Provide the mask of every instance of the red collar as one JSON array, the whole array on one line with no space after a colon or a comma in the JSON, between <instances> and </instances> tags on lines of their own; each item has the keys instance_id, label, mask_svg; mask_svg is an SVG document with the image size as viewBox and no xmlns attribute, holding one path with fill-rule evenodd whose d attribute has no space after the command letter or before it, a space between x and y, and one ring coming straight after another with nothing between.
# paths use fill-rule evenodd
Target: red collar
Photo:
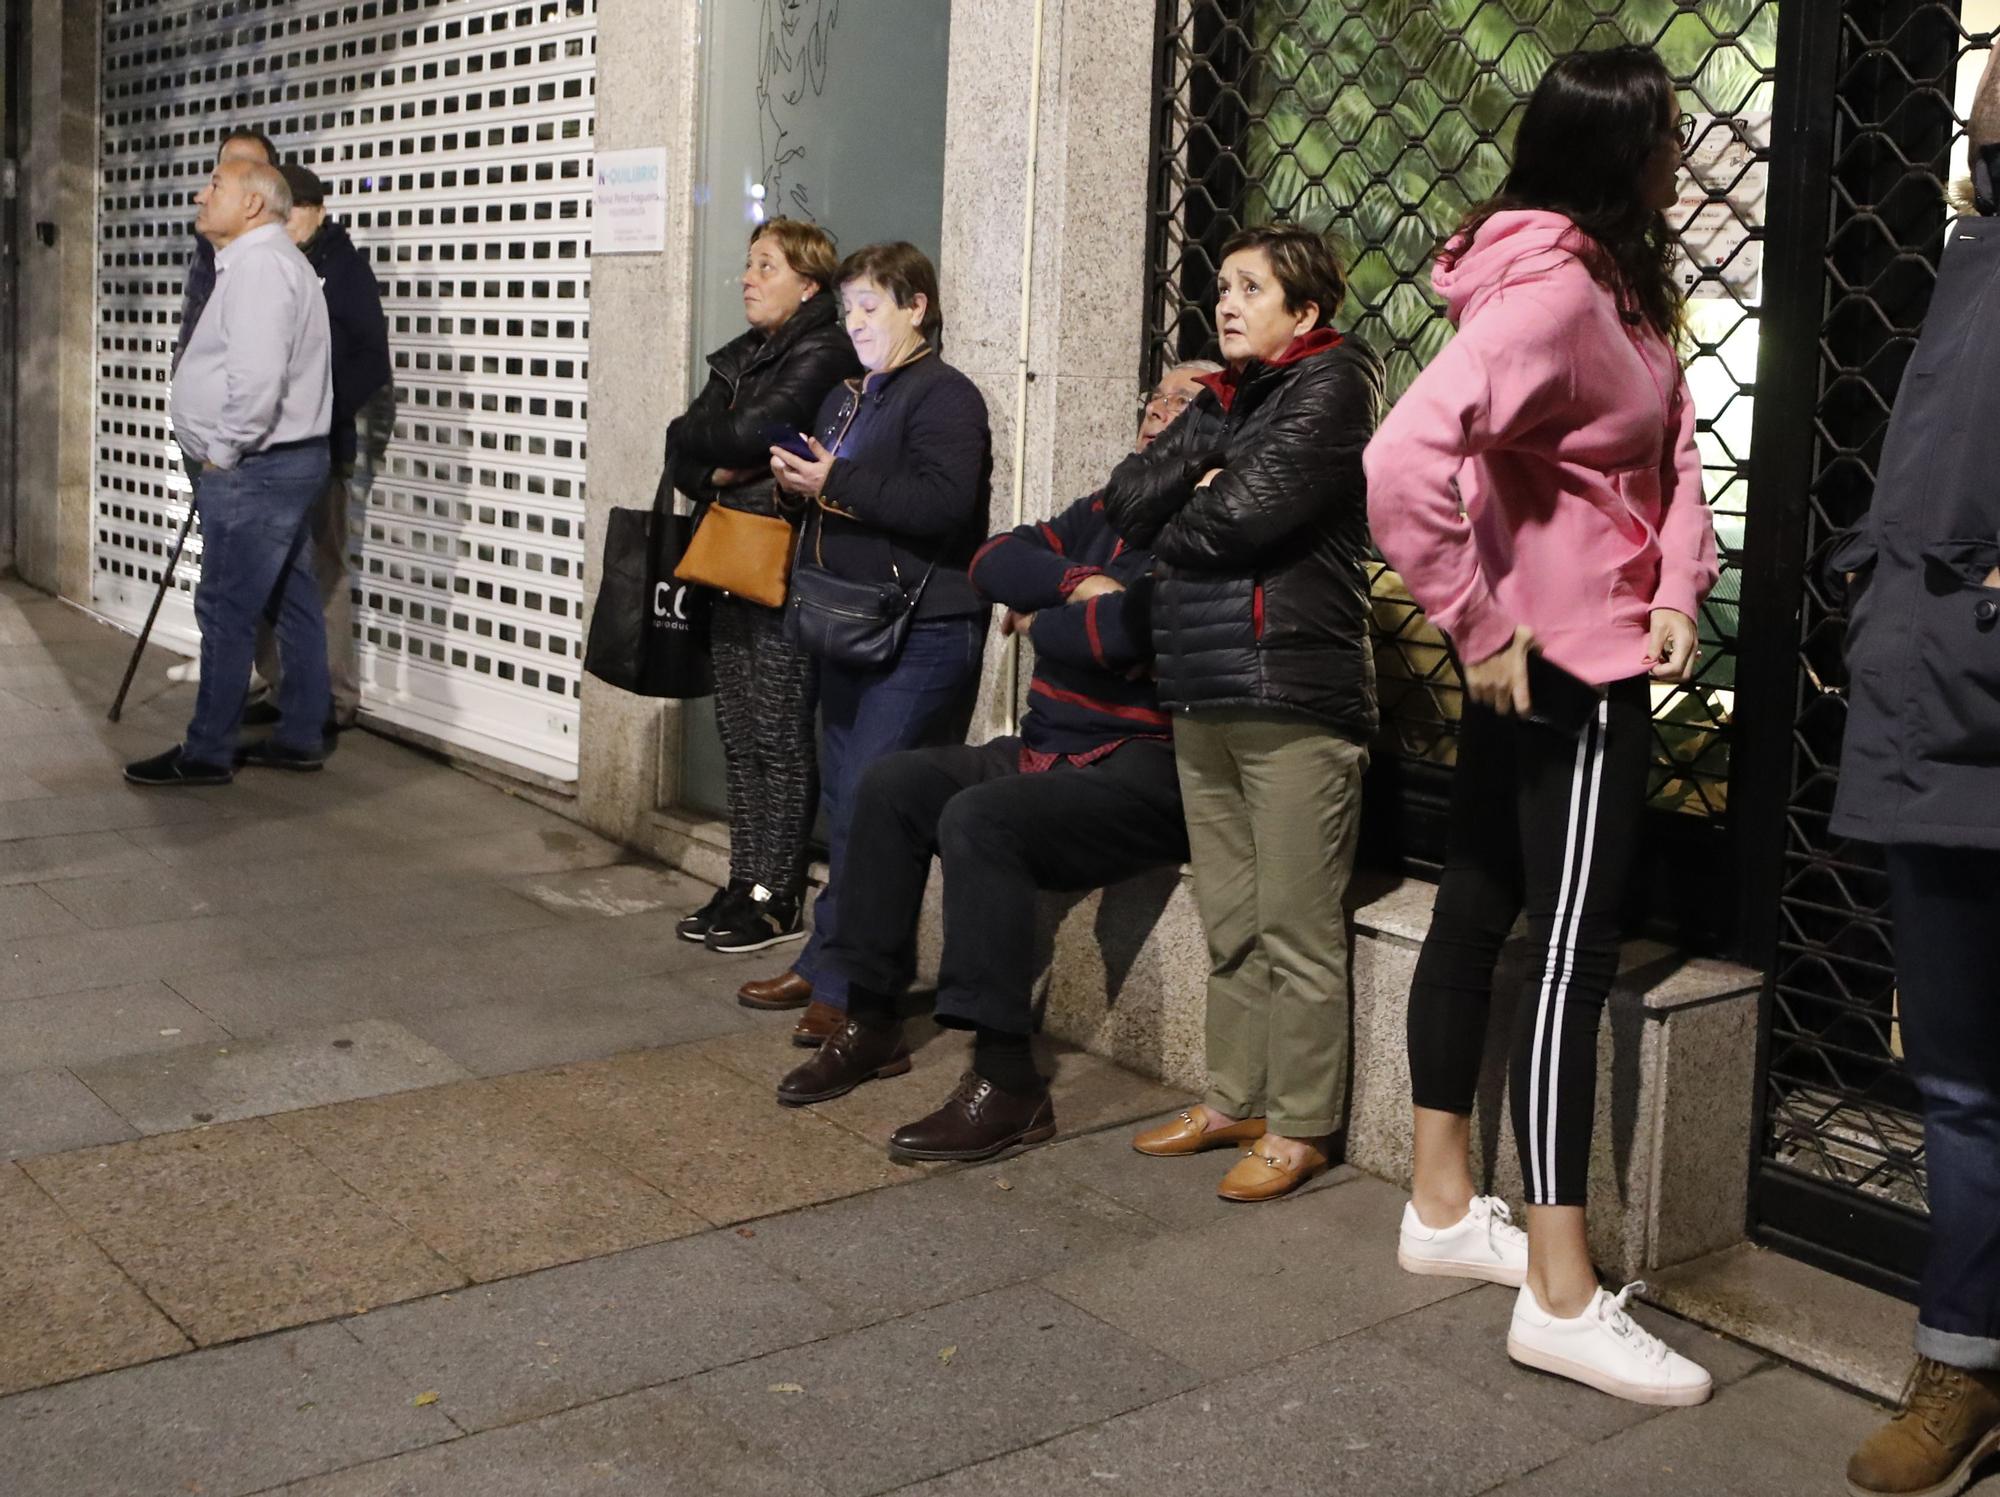
<instances>
[{"instance_id":1,"label":"red collar","mask_svg":"<svg viewBox=\"0 0 2000 1497\"><path fill-rule=\"evenodd\" d=\"M1283 367L1329 351L1341 345L1343 336L1331 328L1322 326L1298 337L1281 353L1265 363L1264 367ZM1241 370L1226 368L1219 372L1198 377L1197 382L1214 393L1225 412L1229 410L1240 383Z\"/></svg>"}]
</instances>

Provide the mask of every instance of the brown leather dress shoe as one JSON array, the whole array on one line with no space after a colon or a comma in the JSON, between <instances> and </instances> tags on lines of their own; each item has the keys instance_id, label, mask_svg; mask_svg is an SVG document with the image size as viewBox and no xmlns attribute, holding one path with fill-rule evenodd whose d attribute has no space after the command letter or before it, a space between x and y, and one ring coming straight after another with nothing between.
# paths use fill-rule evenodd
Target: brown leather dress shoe
<instances>
[{"instance_id":1,"label":"brown leather dress shoe","mask_svg":"<svg viewBox=\"0 0 2000 1497\"><path fill-rule=\"evenodd\" d=\"M1052 1101L1046 1089L1027 1095L1008 1092L968 1070L947 1102L928 1116L899 1128L889 1142L889 1152L894 1159L983 1161L1015 1146L1036 1144L1054 1137L1056 1127Z\"/></svg>"},{"instance_id":2,"label":"brown leather dress shoe","mask_svg":"<svg viewBox=\"0 0 2000 1497\"><path fill-rule=\"evenodd\" d=\"M1236 1202L1256 1202L1275 1199L1290 1193L1326 1169L1329 1161L1323 1153L1309 1146L1308 1158L1296 1168L1281 1161L1276 1155L1253 1146L1224 1177L1218 1187L1218 1195L1223 1199Z\"/></svg>"},{"instance_id":3,"label":"brown leather dress shoe","mask_svg":"<svg viewBox=\"0 0 2000 1497\"><path fill-rule=\"evenodd\" d=\"M809 1059L784 1077L778 1084L777 1099L782 1106L800 1106L839 1098L866 1082L907 1073L912 1065L900 1022L884 1027L870 1027L848 1017Z\"/></svg>"},{"instance_id":4,"label":"brown leather dress shoe","mask_svg":"<svg viewBox=\"0 0 2000 1497\"><path fill-rule=\"evenodd\" d=\"M1143 1131L1132 1139L1132 1147L1139 1152L1156 1157L1179 1157L1230 1144L1253 1143L1265 1135L1267 1121L1261 1116L1242 1120L1217 1128L1206 1127L1205 1114L1194 1107L1181 1111L1171 1122Z\"/></svg>"},{"instance_id":5,"label":"brown leather dress shoe","mask_svg":"<svg viewBox=\"0 0 2000 1497\"><path fill-rule=\"evenodd\" d=\"M794 971L789 970L776 977L745 982L738 990L738 1003L748 1008L771 1011L796 1009L807 1006L811 1000L813 989L812 983Z\"/></svg>"},{"instance_id":6,"label":"brown leather dress shoe","mask_svg":"<svg viewBox=\"0 0 2000 1497\"><path fill-rule=\"evenodd\" d=\"M814 1000L799 1018L791 1033L792 1044L803 1048L819 1048L846 1020L846 1011Z\"/></svg>"}]
</instances>

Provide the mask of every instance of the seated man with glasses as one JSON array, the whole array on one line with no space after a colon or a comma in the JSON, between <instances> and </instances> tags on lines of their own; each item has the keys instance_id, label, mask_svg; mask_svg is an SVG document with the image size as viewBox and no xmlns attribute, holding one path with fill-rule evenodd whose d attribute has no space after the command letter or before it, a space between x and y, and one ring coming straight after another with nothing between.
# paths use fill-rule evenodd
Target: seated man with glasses
<instances>
[{"instance_id":1,"label":"seated man with glasses","mask_svg":"<svg viewBox=\"0 0 2000 1497\"><path fill-rule=\"evenodd\" d=\"M1050 1091L1031 1054L1037 890L1085 892L1188 857L1169 717L1160 709L1151 676L1151 554L1128 546L1112 531L1094 495L1045 523L1024 525L988 540L969 567L974 587L1003 607L1002 633L1023 635L1036 649L1036 665L1021 733L982 744L912 750L879 761L862 783L850 834L848 867L864 872L844 888L841 926L826 954L849 978L848 1011L809 1009L794 1036L819 1052L780 1081L777 1100L789 1107L821 1102L911 1067L897 1006L912 973L917 922L933 853L943 860L944 943L936 1002L937 1023L974 1032L973 1068L937 1111L895 1132L891 1155L908 1160L975 1160L1054 1136ZM1148 398L1136 445L1143 451L1200 392L1196 377L1218 366L1188 363L1167 372Z\"/></svg>"}]
</instances>

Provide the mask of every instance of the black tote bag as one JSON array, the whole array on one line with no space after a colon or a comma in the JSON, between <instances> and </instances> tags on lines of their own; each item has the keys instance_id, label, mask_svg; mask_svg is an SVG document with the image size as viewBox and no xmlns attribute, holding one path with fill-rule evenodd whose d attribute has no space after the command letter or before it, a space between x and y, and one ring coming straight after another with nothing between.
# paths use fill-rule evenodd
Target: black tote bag
<instances>
[{"instance_id":1,"label":"black tote bag","mask_svg":"<svg viewBox=\"0 0 2000 1497\"><path fill-rule=\"evenodd\" d=\"M586 645L585 670L611 685L641 696L686 700L712 694L714 688L709 643L709 618L713 597L710 590L678 580L673 574L694 529L695 518L662 506L649 510L615 508L609 514L600 561L599 587Z\"/></svg>"}]
</instances>

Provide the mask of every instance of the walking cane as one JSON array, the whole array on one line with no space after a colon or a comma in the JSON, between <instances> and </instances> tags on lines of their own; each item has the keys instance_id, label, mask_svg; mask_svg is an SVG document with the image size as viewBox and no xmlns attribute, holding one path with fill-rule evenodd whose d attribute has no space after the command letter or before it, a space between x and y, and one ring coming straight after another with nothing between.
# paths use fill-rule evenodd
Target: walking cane
<instances>
[{"instance_id":1,"label":"walking cane","mask_svg":"<svg viewBox=\"0 0 2000 1497\"><path fill-rule=\"evenodd\" d=\"M172 585L177 566L195 518L194 504L190 502L189 511L181 527L163 573L158 590L140 631L122 681L108 714L109 722L119 722L123 706L166 593Z\"/></svg>"}]
</instances>

